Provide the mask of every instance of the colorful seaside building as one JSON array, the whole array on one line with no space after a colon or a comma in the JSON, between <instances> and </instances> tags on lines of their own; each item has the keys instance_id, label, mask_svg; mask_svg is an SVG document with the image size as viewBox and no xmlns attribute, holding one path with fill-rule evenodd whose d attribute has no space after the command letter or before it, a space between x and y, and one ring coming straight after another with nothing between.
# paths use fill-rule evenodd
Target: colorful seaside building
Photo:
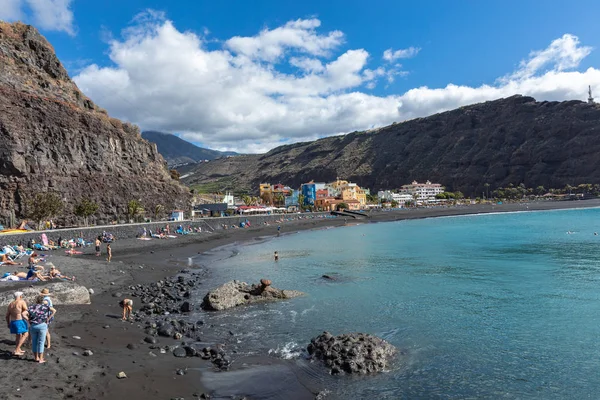
<instances>
[{"instance_id":1,"label":"colorful seaside building","mask_svg":"<svg viewBox=\"0 0 600 400\"><path fill-rule=\"evenodd\" d=\"M367 202L367 190L362 188L358 184L343 180L338 177L334 182L327 184L327 188L330 196L337 198L341 198L346 204L350 205L349 201L353 200L357 200L360 204L359 208L365 207Z\"/></svg>"},{"instance_id":2,"label":"colorful seaside building","mask_svg":"<svg viewBox=\"0 0 600 400\"><path fill-rule=\"evenodd\" d=\"M316 183L312 181L301 185L301 192L304 197L304 204L302 205L309 206L314 206L316 199L316 194L317 190L325 189L325 183Z\"/></svg>"}]
</instances>

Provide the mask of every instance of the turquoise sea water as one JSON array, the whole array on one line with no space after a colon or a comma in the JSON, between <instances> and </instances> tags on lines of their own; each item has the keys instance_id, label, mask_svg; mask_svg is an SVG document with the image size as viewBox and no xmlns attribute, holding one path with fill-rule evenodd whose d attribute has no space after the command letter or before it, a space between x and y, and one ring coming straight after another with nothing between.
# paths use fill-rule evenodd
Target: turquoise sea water
<instances>
[{"instance_id":1,"label":"turquoise sea water","mask_svg":"<svg viewBox=\"0 0 600 400\"><path fill-rule=\"evenodd\" d=\"M214 283L235 277L251 283L269 277L275 287L305 291L308 296L289 301L248 307L210 316L210 324L241 327L237 339L245 354L263 354L269 352L276 357L290 358L309 379L318 380L341 398L397 399L402 398L479 398L596 399L600 390L600 235L600 208L439 218L363 225L286 235L259 243L230 249L235 255L214 265ZM357 331L368 332L385 338L402 351L389 372L368 378L322 376L316 368L302 359L299 350L324 329L335 334ZM322 274L334 275L338 280L332 282L321 279ZM274 250L281 254L278 263L273 260Z\"/></svg>"}]
</instances>

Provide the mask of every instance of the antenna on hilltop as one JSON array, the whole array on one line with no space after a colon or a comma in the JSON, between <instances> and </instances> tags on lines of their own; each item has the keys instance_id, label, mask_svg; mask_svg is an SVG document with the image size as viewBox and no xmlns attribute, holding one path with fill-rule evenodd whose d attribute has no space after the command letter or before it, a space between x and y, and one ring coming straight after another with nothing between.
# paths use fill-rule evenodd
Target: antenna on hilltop
<instances>
[{"instance_id":1,"label":"antenna on hilltop","mask_svg":"<svg viewBox=\"0 0 600 400\"><path fill-rule=\"evenodd\" d=\"M588 100L588 104L594 104L594 98L592 97L592 93L591 86L588 86L588 96L589 94Z\"/></svg>"}]
</instances>

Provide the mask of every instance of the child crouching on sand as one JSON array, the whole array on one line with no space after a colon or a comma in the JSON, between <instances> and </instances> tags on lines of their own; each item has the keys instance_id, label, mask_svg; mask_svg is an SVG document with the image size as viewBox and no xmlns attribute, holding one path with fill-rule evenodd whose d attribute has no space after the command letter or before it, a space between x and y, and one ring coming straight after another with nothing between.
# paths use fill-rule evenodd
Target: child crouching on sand
<instances>
[{"instance_id":1,"label":"child crouching on sand","mask_svg":"<svg viewBox=\"0 0 600 400\"><path fill-rule=\"evenodd\" d=\"M131 316L131 313L133 309L133 301L130 299L125 298L119 302L119 306L122 307L122 320L129 320Z\"/></svg>"}]
</instances>

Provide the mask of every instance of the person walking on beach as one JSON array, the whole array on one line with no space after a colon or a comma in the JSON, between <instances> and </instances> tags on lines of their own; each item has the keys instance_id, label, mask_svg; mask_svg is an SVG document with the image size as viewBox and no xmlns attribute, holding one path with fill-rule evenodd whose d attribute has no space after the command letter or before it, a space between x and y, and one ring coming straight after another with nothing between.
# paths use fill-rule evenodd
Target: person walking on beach
<instances>
[{"instance_id":1,"label":"person walking on beach","mask_svg":"<svg viewBox=\"0 0 600 400\"><path fill-rule=\"evenodd\" d=\"M40 363L45 363L44 354L44 348L49 321L53 318L54 313L46 303L45 305L44 296L40 294L36 299L36 303L28 308L27 312L30 325L30 333L32 341L32 349L34 357L34 360Z\"/></svg>"},{"instance_id":2,"label":"person walking on beach","mask_svg":"<svg viewBox=\"0 0 600 400\"><path fill-rule=\"evenodd\" d=\"M111 245L109 244L107 244L107 261L110 262L111 262L112 256L112 252Z\"/></svg>"},{"instance_id":3,"label":"person walking on beach","mask_svg":"<svg viewBox=\"0 0 600 400\"><path fill-rule=\"evenodd\" d=\"M132 310L133 308L133 301L130 299L125 298L119 302L120 307L122 307L122 320L125 321L130 319Z\"/></svg>"},{"instance_id":4,"label":"person walking on beach","mask_svg":"<svg viewBox=\"0 0 600 400\"><path fill-rule=\"evenodd\" d=\"M45 288L40 292L40 296L44 296L43 297L44 304L48 306L52 312L52 317L49 319L48 324L48 328L46 332L46 348L49 349L51 348L51 335L49 329L50 324L52 323L54 318L54 313L55 315L56 311L53 307L53 305L50 292L47 288Z\"/></svg>"},{"instance_id":5,"label":"person walking on beach","mask_svg":"<svg viewBox=\"0 0 600 400\"><path fill-rule=\"evenodd\" d=\"M16 348L12 355L19 356L25 353L21 348L28 335L28 328L27 323L23 318L23 313L27 313L27 303L22 299L23 293L18 291L14 293L14 299L8 306L6 317L6 321L11 334L15 334L15 340Z\"/></svg>"},{"instance_id":6,"label":"person walking on beach","mask_svg":"<svg viewBox=\"0 0 600 400\"><path fill-rule=\"evenodd\" d=\"M97 237L95 241L95 248L97 258L99 255L100 257L100 250L101 242L99 237Z\"/></svg>"}]
</instances>

